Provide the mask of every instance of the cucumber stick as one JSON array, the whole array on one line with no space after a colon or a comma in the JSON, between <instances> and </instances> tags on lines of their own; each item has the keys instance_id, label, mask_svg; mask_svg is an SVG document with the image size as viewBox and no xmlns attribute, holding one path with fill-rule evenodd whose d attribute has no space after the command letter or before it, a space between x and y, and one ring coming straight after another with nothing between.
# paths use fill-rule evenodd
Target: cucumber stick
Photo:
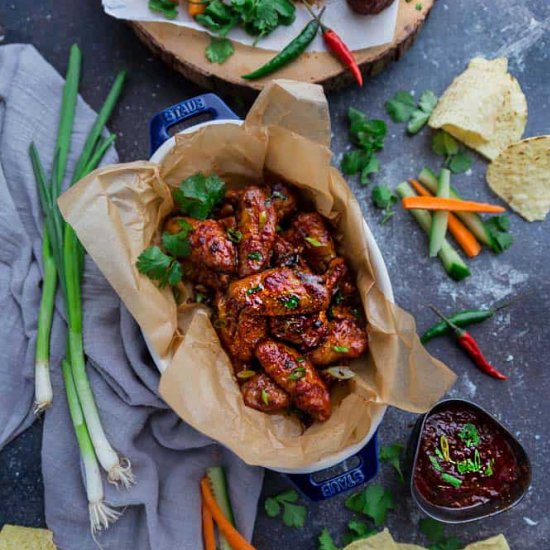
<instances>
[{"instance_id":1,"label":"cucumber stick","mask_svg":"<svg viewBox=\"0 0 550 550\"><path fill-rule=\"evenodd\" d=\"M443 239L441 247L437 255L450 277L457 281L464 279L470 275L470 271L468 267L464 262L457 252L447 240ZM432 216L428 211L420 209L408 210L423 230L429 235L431 231L432 223ZM397 186L396 191L400 198L417 196L408 183L404 182Z\"/></svg>"},{"instance_id":2,"label":"cucumber stick","mask_svg":"<svg viewBox=\"0 0 550 550\"><path fill-rule=\"evenodd\" d=\"M456 212L456 214L481 243L493 249L493 244L491 236L484 224L481 218L478 214L469 212ZM434 173L429 168L425 167L420 173L417 179L426 186L432 193L436 194L438 186L438 179ZM451 185L450 190L450 197L453 198L462 199L459 193Z\"/></svg>"},{"instance_id":3,"label":"cucumber stick","mask_svg":"<svg viewBox=\"0 0 550 550\"><path fill-rule=\"evenodd\" d=\"M219 466L207 468L207 478L214 497L227 520L235 527L235 522L228 491L225 473L223 467ZM219 540L219 550L232 550L231 546L225 538L220 533Z\"/></svg>"},{"instance_id":4,"label":"cucumber stick","mask_svg":"<svg viewBox=\"0 0 550 550\"><path fill-rule=\"evenodd\" d=\"M432 214L432 222L429 243L429 257L435 257L439 251L446 235L449 215L449 212L445 211L437 211ZM440 173L436 196L442 198L449 198L450 188L450 170L443 168Z\"/></svg>"}]
</instances>

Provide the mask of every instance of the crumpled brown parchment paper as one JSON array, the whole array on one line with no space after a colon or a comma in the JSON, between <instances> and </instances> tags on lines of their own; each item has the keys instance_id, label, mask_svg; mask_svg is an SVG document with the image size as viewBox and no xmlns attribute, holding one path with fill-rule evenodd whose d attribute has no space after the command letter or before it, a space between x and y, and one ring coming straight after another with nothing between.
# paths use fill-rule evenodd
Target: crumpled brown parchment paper
<instances>
[{"instance_id":1,"label":"crumpled brown parchment paper","mask_svg":"<svg viewBox=\"0 0 550 550\"><path fill-rule=\"evenodd\" d=\"M99 168L61 196L58 204L88 252L138 322L152 350L167 367L160 380L160 394L183 420L231 449L249 464L278 468L302 468L339 452L365 438L388 404L411 412L424 412L446 393L456 376L439 361L431 357L419 342L413 317L386 298L375 283L360 206L339 172L331 166L330 125L327 102L319 86L291 81L273 81L258 97L243 125L221 124L205 126L191 133L177 135L175 145L159 164L143 161ZM208 309L199 305L177 307L170 289L161 290L134 266L139 253L157 239L162 220L174 209L170 189L197 171L216 172L230 187L260 182L266 170L295 185L317 210L333 222L340 237L340 250L354 269L368 322L370 353L352 365L358 374L347 391L335 391L333 416L325 423L316 423L304 432L295 420L285 415L268 415L245 407L228 359L211 324Z\"/></svg>"}]
</instances>

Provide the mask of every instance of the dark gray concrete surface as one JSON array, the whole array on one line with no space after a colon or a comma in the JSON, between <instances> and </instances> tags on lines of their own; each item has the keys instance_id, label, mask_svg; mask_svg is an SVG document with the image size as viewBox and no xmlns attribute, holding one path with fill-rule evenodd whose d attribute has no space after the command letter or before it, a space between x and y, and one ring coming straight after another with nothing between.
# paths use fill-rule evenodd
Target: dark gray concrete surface
<instances>
[{"instance_id":1,"label":"dark gray concrete surface","mask_svg":"<svg viewBox=\"0 0 550 550\"><path fill-rule=\"evenodd\" d=\"M351 182L387 261L397 301L415 315L421 330L434 320L426 304L434 303L448 310L491 304L529 289L523 299L491 321L473 330L492 361L511 377L504 383L493 380L478 372L449 339L430 343L429 350L456 371L460 378L450 395L473 399L505 422L524 444L533 462L533 486L524 501L511 511L484 521L446 529L466 543L503 531L515 550L550 549L550 494L547 487L550 456L548 421L550 378L547 362L550 358L549 302L550 298L550 256L549 221L529 224L516 215L511 216L515 245L498 258L486 251L471 262L472 276L461 284L450 281L437 262L427 260L425 239L406 212L399 211L387 225L379 225L380 214L370 204L370 190ZM414 47L401 61L367 83L363 89L351 88L329 97L334 132L333 149L337 158L347 149L345 112L351 104L374 117L383 117L383 103L395 90L409 89L419 93L428 88L440 93L472 56L509 56L511 71L519 80L528 99L530 113L526 136L550 133L550 2L539 0L439 0ZM124 66L130 70L130 80L111 127L118 135L118 152L124 162L148 157L147 122L160 109L201 92L199 88L166 68L143 47L125 24L103 15L99 1L73 2L66 0L3 0L0 4L0 22L4 29L4 43L32 43L62 73L70 43L78 42L83 50L85 63L82 94L93 107L98 108L116 70ZM40 449L41 426L39 422L0 453L0 524L43 525ZM253 543L261 550L277 550L290 547L315 550L317 535L325 525L339 541L352 514L343 507L344 496L319 504L308 504L308 521L302 530L289 529L266 517L261 504ZM430 133L426 130L414 138L405 137L403 126L390 123L386 148L380 156L383 168L373 181L392 185L417 173L425 163L438 167L438 161L430 152ZM376 481L393 490L397 508L388 515L387 525L401 542L425 542L418 530L419 511L412 502L406 485L400 484L389 467L384 466ZM389 409L380 431L383 443L406 441L416 415ZM454 179L466 196L482 200L496 200L484 182L485 162L477 158L471 173ZM285 477L267 471L264 497L289 486ZM228 97L227 101L242 115L248 106Z\"/></svg>"}]
</instances>

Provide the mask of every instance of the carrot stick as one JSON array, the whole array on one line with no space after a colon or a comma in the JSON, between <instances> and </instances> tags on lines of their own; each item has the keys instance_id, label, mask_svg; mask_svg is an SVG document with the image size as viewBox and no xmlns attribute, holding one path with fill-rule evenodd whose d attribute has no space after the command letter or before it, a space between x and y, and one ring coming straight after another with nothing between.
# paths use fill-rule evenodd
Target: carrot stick
<instances>
[{"instance_id":1,"label":"carrot stick","mask_svg":"<svg viewBox=\"0 0 550 550\"><path fill-rule=\"evenodd\" d=\"M219 506L215 500L210 488L207 478L205 476L200 483L202 496L204 505L208 508L221 533L222 533L229 543L233 550L255 550L253 546L249 544L235 528L231 524L224 515Z\"/></svg>"},{"instance_id":2,"label":"carrot stick","mask_svg":"<svg viewBox=\"0 0 550 550\"><path fill-rule=\"evenodd\" d=\"M202 502L202 522L203 536L204 550L216 550L216 545L214 527L213 518L211 513L207 506Z\"/></svg>"},{"instance_id":3,"label":"carrot stick","mask_svg":"<svg viewBox=\"0 0 550 550\"><path fill-rule=\"evenodd\" d=\"M448 222L448 230L453 236L455 240L461 247L468 257L475 257L481 252L481 246L473 234L460 220L456 215L449 213ZM414 179L410 179L409 182L416 192L421 196L429 197L433 196L421 183Z\"/></svg>"},{"instance_id":4,"label":"carrot stick","mask_svg":"<svg viewBox=\"0 0 550 550\"><path fill-rule=\"evenodd\" d=\"M188 1L188 14L192 17L194 17L201 14L205 11L207 6L206 2L194 1Z\"/></svg>"},{"instance_id":5,"label":"carrot stick","mask_svg":"<svg viewBox=\"0 0 550 550\"><path fill-rule=\"evenodd\" d=\"M405 209L423 209L433 211L468 212L502 213L506 211L502 206L495 205L451 198L429 197L406 197L402 199L402 204Z\"/></svg>"}]
</instances>

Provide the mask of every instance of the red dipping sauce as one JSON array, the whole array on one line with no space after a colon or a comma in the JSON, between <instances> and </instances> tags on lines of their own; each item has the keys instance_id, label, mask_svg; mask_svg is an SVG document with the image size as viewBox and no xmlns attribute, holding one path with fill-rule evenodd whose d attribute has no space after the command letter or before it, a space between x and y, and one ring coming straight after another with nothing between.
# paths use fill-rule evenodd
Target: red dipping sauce
<instances>
[{"instance_id":1,"label":"red dipping sauce","mask_svg":"<svg viewBox=\"0 0 550 550\"><path fill-rule=\"evenodd\" d=\"M527 465L519 464L513 441L508 433L485 413L458 403L449 403L448 405L435 411L426 418L420 439L413 479L416 489L426 501L434 505L449 508L461 508L481 505L493 500L501 501L505 503L513 499L519 482L526 472Z\"/></svg>"}]
</instances>

